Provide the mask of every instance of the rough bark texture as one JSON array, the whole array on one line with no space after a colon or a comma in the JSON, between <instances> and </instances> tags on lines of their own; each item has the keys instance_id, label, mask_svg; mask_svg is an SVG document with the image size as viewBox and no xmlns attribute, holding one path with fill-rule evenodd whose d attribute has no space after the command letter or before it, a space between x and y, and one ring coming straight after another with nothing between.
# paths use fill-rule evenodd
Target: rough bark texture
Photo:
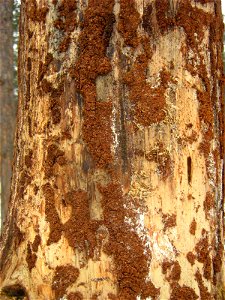
<instances>
[{"instance_id":1,"label":"rough bark texture","mask_svg":"<svg viewBox=\"0 0 225 300\"><path fill-rule=\"evenodd\" d=\"M0 127L1 137L0 135L1 147L0 161L1 169L0 179L1 185L1 198L0 227L5 219L10 195L10 186L12 171L13 142L14 136L16 103L13 88L14 74L13 63L13 25L12 21L13 13L13 0L0 0L0 48L0 98L1 114Z\"/></svg>"},{"instance_id":2,"label":"rough bark texture","mask_svg":"<svg viewBox=\"0 0 225 300\"><path fill-rule=\"evenodd\" d=\"M185 299L223 299L222 274L223 235L222 154L222 36L223 28L220 1L175 1L104 0L74 1L66 0L38 1L22 1L20 29L21 33L19 63L19 112L17 128L17 146L13 177L11 205L2 242L1 254L2 290L5 295L19 294L31 300L41 299Z\"/></svg>"}]
</instances>

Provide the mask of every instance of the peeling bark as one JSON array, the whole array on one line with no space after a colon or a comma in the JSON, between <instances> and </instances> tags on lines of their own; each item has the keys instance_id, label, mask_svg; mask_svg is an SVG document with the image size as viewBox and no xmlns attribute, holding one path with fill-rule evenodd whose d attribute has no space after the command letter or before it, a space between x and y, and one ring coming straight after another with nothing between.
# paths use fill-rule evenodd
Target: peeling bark
<instances>
[{"instance_id":1,"label":"peeling bark","mask_svg":"<svg viewBox=\"0 0 225 300\"><path fill-rule=\"evenodd\" d=\"M1 246L1 290L7 294L11 290L23 294L24 299L179 299L222 299L223 206L222 169L223 164L222 115L222 18L219 1L166 1L129 1L97 0L81 1L38 1L22 1L20 28L21 35L19 65L19 111L17 127L17 147L13 175L11 204Z\"/></svg>"}]
</instances>

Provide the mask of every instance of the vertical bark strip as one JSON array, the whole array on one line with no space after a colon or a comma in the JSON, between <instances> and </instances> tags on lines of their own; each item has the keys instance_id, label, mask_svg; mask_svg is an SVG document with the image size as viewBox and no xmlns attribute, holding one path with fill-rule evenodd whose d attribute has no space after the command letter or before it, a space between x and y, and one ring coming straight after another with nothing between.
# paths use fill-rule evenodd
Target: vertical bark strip
<instances>
[{"instance_id":1,"label":"vertical bark strip","mask_svg":"<svg viewBox=\"0 0 225 300\"><path fill-rule=\"evenodd\" d=\"M12 197L7 222L1 245L1 285L3 294L17 293L32 300L44 299L222 299L224 291L222 285L223 196L222 181L222 114L222 18L219 1L183 1L96 0L82 1L58 0L37 2L24 0L21 5L19 75L19 111L17 129L17 144L12 186Z\"/></svg>"}]
</instances>

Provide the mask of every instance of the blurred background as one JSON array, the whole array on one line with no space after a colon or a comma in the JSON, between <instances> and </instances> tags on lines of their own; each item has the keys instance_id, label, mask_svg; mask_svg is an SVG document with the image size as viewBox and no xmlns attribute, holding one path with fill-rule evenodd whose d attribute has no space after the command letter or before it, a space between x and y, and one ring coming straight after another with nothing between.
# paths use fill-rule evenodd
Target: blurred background
<instances>
[{"instance_id":1,"label":"blurred background","mask_svg":"<svg viewBox=\"0 0 225 300\"><path fill-rule=\"evenodd\" d=\"M2 227L3 220L5 217L10 195L10 185L12 172L13 150L14 137L16 120L17 102L18 94L17 73L18 45L19 31L18 29L20 5L20 0L0 0L0 104L1 108L0 113L0 164L1 168L0 177L0 226Z\"/></svg>"},{"instance_id":2,"label":"blurred background","mask_svg":"<svg viewBox=\"0 0 225 300\"><path fill-rule=\"evenodd\" d=\"M5 217L10 195L10 184L12 172L13 152L13 145L16 120L17 102L18 95L17 70L19 29L19 22L20 0L0 0L0 99L1 103L0 122L0 138L1 142L0 145L1 149L0 154L0 163L1 167L0 180L0 229L1 229ZM222 6L223 14L225 17L225 0L222 0ZM224 67L225 65L225 51L223 54ZM225 43L225 33L224 35L224 45Z\"/></svg>"}]
</instances>

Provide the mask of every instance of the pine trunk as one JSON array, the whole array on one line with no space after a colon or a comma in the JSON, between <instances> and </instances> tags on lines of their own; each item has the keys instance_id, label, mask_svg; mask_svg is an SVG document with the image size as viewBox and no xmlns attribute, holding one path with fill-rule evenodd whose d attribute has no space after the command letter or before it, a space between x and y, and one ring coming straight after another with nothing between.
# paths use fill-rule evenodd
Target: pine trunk
<instances>
[{"instance_id":1,"label":"pine trunk","mask_svg":"<svg viewBox=\"0 0 225 300\"><path fill-rule=\"evenodd\" d=\"M12 186L11 202L1 248L1 282L2 292L6 297L19 295L23 298L32 300L73 299L172 299L223 299L222 274L223 237L222 138L222 41L223 27L220 0L177 0L145 1L135 0L43 1L27 0L21 4L19 66L19 108L16 139L17 143Z\"/></svg>"}]
</instances>

